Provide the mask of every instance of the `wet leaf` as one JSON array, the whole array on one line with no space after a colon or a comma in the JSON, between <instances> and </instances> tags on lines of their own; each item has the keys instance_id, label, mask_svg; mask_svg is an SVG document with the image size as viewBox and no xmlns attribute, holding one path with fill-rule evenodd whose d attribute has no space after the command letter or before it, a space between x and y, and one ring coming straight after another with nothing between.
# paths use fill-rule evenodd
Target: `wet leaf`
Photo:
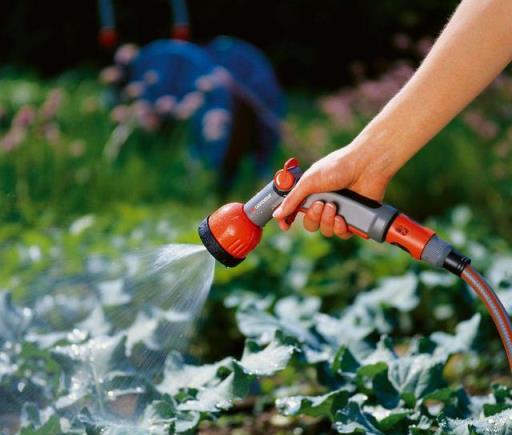
<instances>
[{"instance_id":1,"label":"wet leaf","mask_svg":"<svg viewBox=\"0 0 512 435\"><path fill-rule=\"evenodd\" d=\"M283 398L276 400L276 406L279 412L287 416L306 415L317 417L327 417L333 420L337 411L346 406L351 392L346 389L341 389L319 396L295 396Z\"/></svg>"}]
</instances>

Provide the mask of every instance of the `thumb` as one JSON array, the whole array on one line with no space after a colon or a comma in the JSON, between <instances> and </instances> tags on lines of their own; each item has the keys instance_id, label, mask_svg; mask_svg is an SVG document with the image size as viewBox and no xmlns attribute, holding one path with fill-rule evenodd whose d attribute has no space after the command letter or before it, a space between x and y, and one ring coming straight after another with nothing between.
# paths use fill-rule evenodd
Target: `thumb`
<instances>
[{"instance_id":1,"label":"thumb","mask_svg":"<svg viewBox=\"0 0 512 435\"><path fill-rule=\"evenodd\" d=\"M312 193L310 183L307 178L301 178L297 184L292 190L286 197L282 203L273 213L273 217L279 219L283 219L294 212L302 203L307 196Z\"/></svg>"}]
</instances>

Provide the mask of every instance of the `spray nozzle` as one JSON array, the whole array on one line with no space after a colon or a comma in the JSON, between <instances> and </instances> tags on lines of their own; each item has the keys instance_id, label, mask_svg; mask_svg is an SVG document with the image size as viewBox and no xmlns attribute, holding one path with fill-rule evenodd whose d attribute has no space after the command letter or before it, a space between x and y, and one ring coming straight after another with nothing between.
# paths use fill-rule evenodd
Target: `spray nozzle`
<instances>
[{"instance_id":1,"label":"spray nozzle","mask_svg":"<svg viewBox=\"0 0 512 435\"><path fill-rule=\"evenodd\" d=\"M466 264L456 264L452 246L437 237L434 232L397 211L394 207L378 202L347 189L334 192L317 193L308 196L301 207L289 217L290 224L298 212L305 211L316 201L330 202L337 207L337 214L343 217L350 232L366 239L371 239L380 243L386 242L399 247L410 254L413 258L460 273ZM257 246L261 238L263 228L272 218L272 213L282 202L285 197L293 188L302 174L298 160L293 157L285 162L282 169L278 170L271 182L244 204L234 203L223 206L206 218L199 227L199 234L206 247L215 258L228 267L237 265Z\"/></svg>"}]
</instances>

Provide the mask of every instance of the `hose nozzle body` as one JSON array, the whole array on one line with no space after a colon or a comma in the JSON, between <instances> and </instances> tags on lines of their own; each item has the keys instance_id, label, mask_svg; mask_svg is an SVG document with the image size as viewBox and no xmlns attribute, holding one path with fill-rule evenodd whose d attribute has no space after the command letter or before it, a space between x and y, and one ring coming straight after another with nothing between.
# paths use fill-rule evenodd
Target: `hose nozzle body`
<instances>
[{"instance_id":1,"label":"hose nozzle body","mask_svg":"<svg viewBox=\"0 0 512 435\"><path fill-rule=\"evenodd\" d=\"M465 265L463 261L464 257L453 254L454 250L450 245L437 237L435 232L421 225L387 204L383 204L346 189L335 192L316 193L307 197L297 212L291 216L290 224L298 211L305 211L316 201L331 202L337 207L337 214L344 218L349 231L365 239L371 239L381 243L386 242L399 247L409 253L415 259L422 260L439 267L447 267L451 271L460 275ZM261 239L262 229L272 218L273 211L278 207L300 178L302 174L297 160L291 157L275 175L271 182L244 204L234 203L223 206L206 218L199 227L199 234L205 246L216 259L228 267L236 266L256 247Z\"/></svg>"}]
</instances>

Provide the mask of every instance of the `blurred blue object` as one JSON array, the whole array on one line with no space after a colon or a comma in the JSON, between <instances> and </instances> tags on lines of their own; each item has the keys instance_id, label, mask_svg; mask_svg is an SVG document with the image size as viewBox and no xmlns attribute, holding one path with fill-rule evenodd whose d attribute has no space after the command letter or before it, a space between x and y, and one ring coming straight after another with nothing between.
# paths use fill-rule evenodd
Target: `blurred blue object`
<instances>
[{"instance_id":1,"label":"blurred blue object","mask_svg":"<svg viewBox=\"0 0 512 435\"><path fill-rule=\"evenodd\" d=\"M98 0L98 8L100 19L102 29L103 28L115 28L115 16L113 6L111 0Z\"/></svg>"},{"instance_id":2,"label":"blurred blue object","mask_svg":"<svg viewBox=\"0 0 512 435\"><path fill-rule=\"evenodd\" d=\"M284 99L271 65L259 50L246 42L222 35L204 47L178 40L159 40L144 46L126 68L128 86L137 90L135 99L147 102L159 117L181 120L191 119L193 139L190 148L192 153L217 169L222 169L225 181L235 173L241 159L248 154L253 155L259 174L264 177L270 170L270 159L280 139L281 121L284 110Z\"/></svg>"},{"instance_id":3,"label":"blurred blue object","mask_svg":"<svg viewBox=\"0 0 512 435\"><path fill-rule=\"evenodd\" d=\"M256 152L257 161L261 171L265 171L268 166L270 156L280 139L281 127L281 119L284 113L284 98L271 64L260 50L248 43L236 38L225 36L218 36L205 47L216 63L225 68L233 78L231 89L234 95L248 105L254 112L257 118L256 139L258 145Z\"/></svg>"},{"instance_id":4,"label":"blurred blue object","mask_svg":"<svg viewBox=\"0 0 512 435\"><path fill-rule=\"evenodd\" d=\"M174 40L160 40L150 43L141 49L129 68L129 82L142 85L142 92L139 99L149 102L157 111L162 102L169 101L175 105L174 113L180 119L190 119L193 125L193 142L191 146L192 152L215 167L221 167L229 144L232 119L232 97L226 86L212 81L212 86L208 89L197 89L203 79L214 76L216 65L206 51L195 44Z\"/></svg>"}]
</instances>

